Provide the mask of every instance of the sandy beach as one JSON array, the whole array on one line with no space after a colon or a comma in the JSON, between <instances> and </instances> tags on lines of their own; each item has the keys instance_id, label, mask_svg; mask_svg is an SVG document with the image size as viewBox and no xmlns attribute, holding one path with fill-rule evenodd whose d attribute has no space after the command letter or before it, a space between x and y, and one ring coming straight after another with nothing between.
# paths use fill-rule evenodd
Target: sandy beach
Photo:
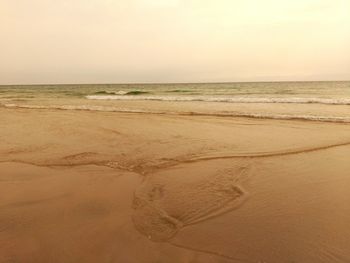
<instances>
[{"instance_id":1,"label":"sandy beach","mask_svg":"<svg viewBox=\"0 0 350 263\"><path fill-rule=\"evenodd\" d=\"M30 1L0 0L0 263L350 263L350 0L249 1L149 0Z\"/></svg>"},{"instance_id":2,"label":"sandy beach","mask_svg":"<svg viewBox=\"0 0 350 263\"><path fill-rule=\"evenodd\" d=\"M183 116L167 114L148 114L48 109L0 108L0 262L42 263L53 262L216 262L350 262L350 195L348 189L350 182L350 128L349 124L294 120L278 120L208 116Z\"/></svg>"}]
</instances>

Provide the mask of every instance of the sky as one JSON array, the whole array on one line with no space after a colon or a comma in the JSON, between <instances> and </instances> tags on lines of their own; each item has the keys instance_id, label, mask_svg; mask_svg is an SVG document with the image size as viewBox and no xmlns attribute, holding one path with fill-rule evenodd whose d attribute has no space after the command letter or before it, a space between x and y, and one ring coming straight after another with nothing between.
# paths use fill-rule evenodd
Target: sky
<instances>
[{"instance_id":1,"label":"sky","mask_svg":"<svg viewBox=\"0 0 350 263\"><path fill-rule=\"evenodd\" d=\"M350 80L350 0L344 0L0 0L0 84L113 83L202 82L337 80Z\"/></svg>"}]
</instances>

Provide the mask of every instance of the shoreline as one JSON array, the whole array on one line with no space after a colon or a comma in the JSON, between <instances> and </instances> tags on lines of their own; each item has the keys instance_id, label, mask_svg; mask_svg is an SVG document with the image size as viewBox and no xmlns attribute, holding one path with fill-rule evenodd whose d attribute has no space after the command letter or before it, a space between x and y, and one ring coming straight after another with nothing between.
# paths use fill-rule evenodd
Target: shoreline
<instances>
[{"instance_id":1,"label":"shoreline","mask_svg":"<svg viewBox=\"0 0 350 263\"><path fill-rule=\"evenodd\" d=\"M141 114L167 115L188 116L194 116L232 118L244 118L274 120L308 121L315 122L338 123L342 123L346 124L350 123L350 116L343 117L335 116L296 115L290 114L282 114L277 115L253 113L246 113L242 112L238 113L232 112L218 112L208 113L204 112L184 111L165 111L142 109L134 109L120 108L113 106L87 105L53 105L49 106L43 105L21 105L10 103L6 104L0 104L0 108L9 109L17 109L40 110L86 111L97 112L111 112L118 113ZM184 102L189 104L192 102Z\"/></svg>"}]
</instances>

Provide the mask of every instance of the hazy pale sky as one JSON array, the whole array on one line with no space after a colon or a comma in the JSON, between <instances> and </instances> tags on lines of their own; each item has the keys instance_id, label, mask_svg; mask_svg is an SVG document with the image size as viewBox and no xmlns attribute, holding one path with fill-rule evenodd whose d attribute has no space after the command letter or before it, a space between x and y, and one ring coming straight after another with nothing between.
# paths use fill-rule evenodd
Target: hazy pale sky
<instances>
[{"instance_id":1,"label":"hazy pale sky","mask_svg":"<svg viewBox=\"0 0 350 263\"><path fill-rule=\"evenodd\" d=\"M350 80L350 0L0 0L0 84L59 83L111 83L142 82L202 82L292 80Z\"/></svg>"}]
</instances>

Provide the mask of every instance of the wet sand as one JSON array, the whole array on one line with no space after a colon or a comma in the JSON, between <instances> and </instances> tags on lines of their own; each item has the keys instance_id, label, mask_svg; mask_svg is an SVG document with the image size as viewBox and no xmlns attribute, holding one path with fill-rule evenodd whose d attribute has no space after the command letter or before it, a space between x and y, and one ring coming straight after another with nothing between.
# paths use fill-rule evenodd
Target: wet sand
<instances>
[{"instance_id":1,"label":"wet sand","mask_svg":"<svg viewBox=\"0 0 350 263\"><path fill-rule=\"evenodd\" d=\"M350 262L350 161L350 125L307 121L254 119L207 116L190 116L41 109L12 109L0 108L0 262L58 262L262 262L312 262Z\"/></svg>"}]
</instances>

